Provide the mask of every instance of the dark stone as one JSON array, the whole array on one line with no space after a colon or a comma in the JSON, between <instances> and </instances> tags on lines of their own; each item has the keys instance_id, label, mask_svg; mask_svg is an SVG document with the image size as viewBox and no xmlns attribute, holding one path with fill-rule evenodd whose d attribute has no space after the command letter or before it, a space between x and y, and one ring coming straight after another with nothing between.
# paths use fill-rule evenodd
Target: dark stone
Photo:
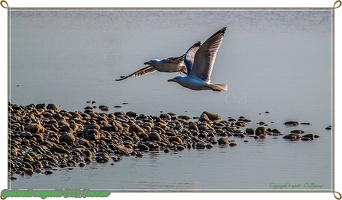
<instances>
[{"instance_id":1,"label":"dark stone","mask_svg":"<svg viewBox=\"0 0 342 200\"><path fill-rule=\"evenodd\" d=\"M286 126L297 126L300 124L296 121L288 121L283 124Z\"/></svg>"},{"instance_id":2,"label":"dark stone","mask_svg":"<svg viewBox=\"0 0 342 200\"><path fill-rule=\"evenodd\" d=\"M59 136L60 142L64 142L69 143L75 142L75 135L74 137L73 133L69 132L62 132L60 138Z\"/></svg>"},{"instance_id":3,"label":"dark stone","mask_svg":"<svg viewBox=\"0 0 342 200\"><path fill-rule=\"evenodd\" d=\"M313 140L311 138L307 137L302 137L301 140L304 141L308 141Z\"/></svg>"},{"instance_id":4,"label":"dark stone","mask_svg":"<svg viewBox=\"0 0 342 200\"><path fill-rule=\"evenodd\" d=\"M58 110L58 109L56 105L54 104L48 104L46 108L49 110L59 111Z\"/></svg>"},{"instance_id":5,"label":"dark stone","mask_svg":"<svg viewBox=\"0 0 342 200\"><path fill-rule=\"evenodd\" d=\"M280 130L276 129L274 129L270 132L277 133L279 134L280 132L281 134Z\"/></svg>"},{"instance_id":6,"label":"dark stone","mask_svg":"<svg viewBox=\"0 0 342 200\"><path fill-rule=\"evenodd\" d=\"M170 151L170 149L169 148L165 148L164 151L165 153L169 153Z\"/></svg>"},{"instance_id":7,"label":"dark stone","mask_svg":"<svg viewBox=\"0 0 342 200\"><path fill-rule=\"evenodd\" d=\"M301 134L305 132L302 130L292 130L291 133Z\"/></svg>"},{"instance_id":8,"label":"dark stone","mask_svg":"<svg viewBox=\"0 0 342 200\"><path fill-rule=\"evenodd\" d=\"M185 115L181 115L177 117L180 119L182 119L187 121L190 120L190 117Z\"/></svg>"},{"instance_id":9,"label":"dark stone","mask_svg":"<svg viewBox=\"0 0 342 200\"><path fill-rule=\"evenodd\" d=\"M125 115L135 118L138 116L136 112L129 111L125 113L127 114Z\"/></svg>"},{"instance_id":10,"label":"dark stone","mask_svg":"<svg viewBox=\"0 0 342 200\"><path fill-rule=\"evenodd\" d=\"M300 135L295 133L293 133L283 136L284 139L293 140L299 140L300 139Z\"/></svg>"},{"instance_id":11,"label":"dark stone","mask_svg":"<svg viewBox=\"0 0 342 200\"><path fill-rule=\"evenodd\" d=\"M263 126L259 127L255 130L255 135L259 136L260 135L266 135L267 131L267 129Z\"/></svg>"},{"instance_id":12,"label":"dark stone","mask_svg":"<svg viewBox=\"0 0 342 200\"><path fill-rule=\"evenodd\" d=\"M255 130L252 128L246 128L245 132L249 135L254 135L255 134Z\"/></svg>"},{"instance_id":13,"label":"dark stone","mask_svg":"<svg viewBox=\"0 0 342 200\"><path fill-rule=\"evenodd\" d=\"M229 146L233 147L236 146L237 146L237 144L233 142L228 144L230 145Z\"/></svg>"},{"instance_id":14,"label":"dark stone","mask_svg":"<svg viewBox=\"0 0 342 200\"><path fill-rule=\"evenodd\" d=\"M149 139L152 141L161 141L161 138L159 134L155 132L153 132L149 134Z\"/></svg>"},{"instance_id":15,"label":"dark stone","mask_svg":"<svg viewBox=\"0 0 342 200\"><path fill-rule=\"evenodd\" d=\"M53 172L49 170L47 170L44 172L46 176L47 175L53 174Z\"/></svg>"},{"instance_id":16,"label":"dark stone","mask_svg":"<svg viewBox=\"0 0 342 200\"><path fill-rule=\"evenodd\" d=\"M129 128L129 132L141 133L145 133L145 131L140 126L136 124L132 124Z\"/></svg>"},{"instance_id":17,"label":"dark stone","mask_svg":"<svg viewBox=\"0 0 342 200\"><path fill-rule=\"evenodd\" d=\"M180 144L182 144L183 143L181 138L176 136L172 136L170 137L169 138L169 142L176 142Z\"/></svg>"},{"instance_id":18,"label":"dark stone","mask_svg":"<svg viewBox=\"0 0 342 200\"><path fill-rule=\"evenodd\" d=\"M218 144L229 144L229 139L226 137L222 138L224 137L222 137L217 140L218 142Z\"/></svg>"},{"instance_id":19,"label":"dark stone","mask_svg":"<svg viewBox=\"0 0 342 200\"><path fill-rule=\"evenodd\" d=\"M311 125L311 123L303 122L299 124L303 125Z\"/></svg>"},{"instance_id":20,"label":"dark stone","mask_svg":"<svg viewBox=\"0 0 342 200\"><path fill-rule=\"evenodd\" d=\"M217 120L221 120L221 116L220 116L217 114L212 113L205 111L201 114L205 114L209 119L209 120L213 121Z\"/></svg>"},{"instance_id":21,"label":"dark stone","mask_svg":"<svg viewBox=\"0 0 342 200\"><path fill-rule=\"evenodd\" d=\"M84 137L85 139L90 140L99 140L101 137L100 132L98 130L94 129L88 129L85 134Z\"/></svg>"},{"instance_id":22,"label":"dark stone","mask_svg":"<svg viewBox=\"0 0 342 200\"><path fill-rule=\"evenodd\" d=\"M310 138L312 141L314 139L314 135L312 134L308 134L301 136L303 137Z\"/></svg>"},{"instance_id":23,"label":"dark stone","mask_svg":"<svg viewBox=\"0 0 342 200\"><path fill-rule=\"evenodd\" d=\"M145 151L149 151L149 147L147 145L140 143L139 145L138 143L138 148L141 150Z\"/></svg>"},{"instance_id":24,"label":"dark stone","mask_svg":"<svg viewBox=\"0 0 342 200\"><path fill-rule=\"evenodd\" d=\"M36 107L36 109L45 109L46 105L47 104L37 104Z\"/></svg>"},{"instance_id":25,"label":"dark stone","mask_svg":"<svg viewBox=\"0 0 342 200\"><path fill-rule=\"evenodd\" d=\"M32 123L26 126L25 127L25 131L28 131L32 133L41 133L45 132L45 129L41 124L37 123Z\"/></svg>"}]
</instances>

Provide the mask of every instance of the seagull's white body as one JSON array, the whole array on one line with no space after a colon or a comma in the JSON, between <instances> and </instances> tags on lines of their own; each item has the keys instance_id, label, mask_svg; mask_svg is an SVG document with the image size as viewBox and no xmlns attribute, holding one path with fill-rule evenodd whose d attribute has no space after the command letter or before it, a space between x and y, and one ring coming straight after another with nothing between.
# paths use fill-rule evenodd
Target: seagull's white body
<instances>
[{"instance_id":1,"label":"seagull's white body","mask_svg":"<svg viewBox=\"0 0 342 200\"><path fill-rule=\"evenodd\" d=\"M210 79L216 57L217 52L222 42L226 27L224 27L218 31L214 34L202 44L199 42L190 47L186 53L184 58L184 62L187 68L187 76L178 76L168 80L168 81L172 82L176 82L182 86L194 90L204 90L223 91L227 91L228 87L226 84L213 84Z\"/></svg>"},{"instance_id":2,"label":"seagull's white body","mask_svg":"<svg viewBox=\"0 0 342 200\"><path fill-rule=\"evenodd\" d=\"M161 59L154 59L144 63L145 64L147 64L153 66L156 71L163 72L171 73L176 72L181 72L181 71L186 69L185 65L183 61L183 56L177 57L182 59L178 60L170 60L175 58L170 58L159 60Z\"/></svg>"},{"instance_id":3,"label":"seagull's white body","mask_svg":"<svg viewBox=\"0 0 342 200\"><path fill-rule=\"evenodd\" d=\"M226 84L215 84L202 80L203 79L194 78L187 76L181 77L183 76L178 76L168 81L178 82L181 86L194 90L208 90L219 91L223 91L221 90L227 91L228 87Z\"/></svg>"},{"instance_id":4,"label":"seagull's white body","mask_svg":"<svg viewBox=\"0 0 342 200\"><path fill-rule=\"evenodd\" d=\"M130 77L134 77L141 76L146 74L155 72L155 71L171 73L176 72L186 74L186 67L184 63L184 55L177 57L172 57L164 59L153 59L143 64L148 65L148 66L141 69L127 76L121 76L120 79L116 79L116 81L120 81Z\"/></svg>"}]
</instances>

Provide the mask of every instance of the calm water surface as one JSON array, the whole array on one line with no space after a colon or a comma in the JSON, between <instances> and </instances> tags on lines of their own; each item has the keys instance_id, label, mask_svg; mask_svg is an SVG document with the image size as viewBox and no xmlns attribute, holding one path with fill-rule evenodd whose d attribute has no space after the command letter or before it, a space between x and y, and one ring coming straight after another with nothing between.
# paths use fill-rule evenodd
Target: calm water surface
<instances>
[{"instance_id":1,"label":"calm water surface","mask_svg":"<svg viewBox=\"0 0 342 200\"><path fill-rule=\"evenodd\" d=\"M220 114L225 119L230 116L236 118L242 115L252 120L248 127L258 128L257 122L264 121L272 128L279 128L285 135L295 128L319 135L319 139L312 141L287 142L280 137L269 136L265 141L248 138L248 143L233 137L238 146L221 148L217 146L209 150L188 150L168 154L155 152L145 153L143 158L126 157L116 165L92 163L81 169L59 169L51 177L40 174L22 177L10 182L11 188L34 188L38 189L85 188L117 190L254 190L272 190L272 186L281 184L298 185L302 187L289 189L311 190L312 183L319 186L316 190L332 190L332 132L324 129L332 124L332 14L331 9L304 10L35 10L11 9L10 17L10 102L26 105L32 103L54 103L62 109L73 111L83 110L89 100L95 100L98 105L110 105L110 112L121 111L133 111L146 114L158 115L162 112L173 112L179 115L199 116L204 110ZM228 83L228 92L192 91L167 81L178 74L155 73L119 82L114 80L122 75L127 75L143 67L144 62L154 58L164 58L181 55L195 42L205 40L223 26L227 26L227 32L218 53L212 77L213 83ZM313 125L288 128L282 124L288 120L311 123ZM114 108L118 104L122 108Z\"/></svg>"}]
</instances>

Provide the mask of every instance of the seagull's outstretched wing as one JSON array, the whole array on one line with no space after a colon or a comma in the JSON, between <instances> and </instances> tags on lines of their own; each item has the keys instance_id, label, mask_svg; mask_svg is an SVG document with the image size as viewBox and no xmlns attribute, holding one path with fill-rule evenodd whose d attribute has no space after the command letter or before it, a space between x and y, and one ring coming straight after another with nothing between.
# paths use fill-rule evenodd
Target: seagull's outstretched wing
<instances>
[{"instance_id":1,"label":"seagull's outstretched wing","mask_svg":"<svg viewBox=\"0 0 342 200\"><path fill-rule=\"evenodd\" d=\"M122 76L118 79L116 79L116 81L120 81L130 77L135 77L144 75L148 73L152 73L156 71L154 67L152 66L149 66L145 67L127 76Z\"/></svg>"},{"instance_id":2,"label":"seagull's outstretched wing","mask_svg":"<svg viewBox=\"0 0 342 200\"><path fill-rule=\"evenodd\" d=\"M184 58L184 62L186 66L187 70L187 75L189 75L193 67L195 55L197 51L200 47L201 46L201 42L199 40L198 42L191 46L185 54Z\"/></svg>"},{"instance_id":3,"label":"seagull's outstretched wing","mask_svg":"<svg viewBox=\"0 0 342 200\"><path fill-rule=\"evenodd\" d=\"M217 52L222 42L226 28L227 27L224 27L218 31L205 41L195 54L195 57L192 70L189 75L191 77L195 78L199 78L207 82L210 82L210 79L214 64L216 57Z\"/></svg>"}]
</instances>

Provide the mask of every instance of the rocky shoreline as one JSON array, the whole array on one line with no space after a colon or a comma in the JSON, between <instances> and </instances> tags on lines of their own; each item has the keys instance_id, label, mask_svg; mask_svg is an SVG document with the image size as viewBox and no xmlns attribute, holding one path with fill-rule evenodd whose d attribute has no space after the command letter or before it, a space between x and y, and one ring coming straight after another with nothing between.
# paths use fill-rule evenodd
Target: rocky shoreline
<instances>
[{"instance_id":1,"label":"rocky shoreline","mask_svg":"<svg viewBox=\"0 0 342 200\"><path fill-rule=\"evenodd\" d=\"M276 136L283 135L278 129L267 128L267 124L259 122L256 129L247 127L251 120L244 117L223 119L217 114L204 111L200 117L191 118L183 115L178 116L172 113L163 113L158 116L149 116L132 112L96 112L93 106L87 106L83 112L78 111L72 112L61 110L53 104L32 104L25 106L8 103L8 171L9 179L15 180L15 174L24 175L31 175L38 173L52 174L54 168L77 167L83 167L91 162L105 163L110 162L114 163L119 161L125 156L141 157L148 151L159 151L167 153L189 149L209 149L217 145L237 146L232 137L240 138L251 137L255 139L266 139L267 135ZM294 130L282 138L289 140L313 140L319 137L318 135L308 134L301 130ZM300 123L295 121L284 122L284 126L296 126ZM100 110L108 111L108 106L99 106Z\"/></svg>"}]
</instances>

